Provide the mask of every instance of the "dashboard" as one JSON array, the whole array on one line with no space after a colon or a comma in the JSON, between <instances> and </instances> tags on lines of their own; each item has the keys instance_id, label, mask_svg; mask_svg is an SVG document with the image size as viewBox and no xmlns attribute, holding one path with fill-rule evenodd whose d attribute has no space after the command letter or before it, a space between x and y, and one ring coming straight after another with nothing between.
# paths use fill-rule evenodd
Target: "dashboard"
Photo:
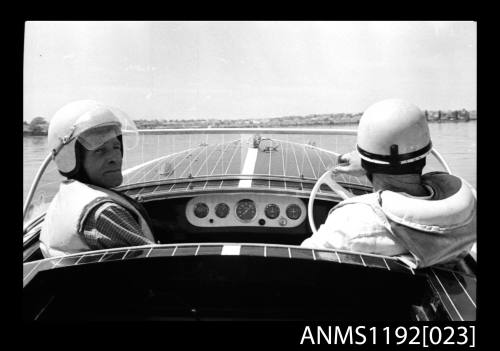
<instances>
[{"instance_id":1,"label":"dashboard","mask_svg":"<svg viewBox=\"0 0 500 351\"><path fill-rule=\"evenodd\" d=\"M236 226L240 227L257 226L289 228L296 227L303 223L306 217L307 211L304 203L299 198L268 194L240 193L235 194L203 195L192 198L186 205L186 217L189 223L195 226L202 227L231 227Z\"/></svg>"}]
</instances>

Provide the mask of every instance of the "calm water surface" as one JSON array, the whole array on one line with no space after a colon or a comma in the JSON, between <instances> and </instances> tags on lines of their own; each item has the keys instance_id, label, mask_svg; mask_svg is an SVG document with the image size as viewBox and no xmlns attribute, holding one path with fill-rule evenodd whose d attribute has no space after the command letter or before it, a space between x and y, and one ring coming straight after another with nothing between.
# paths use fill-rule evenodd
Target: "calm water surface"
<instances>
[{"instance_id":1,"label":"calm water surface","mask_svg":"<svg viewBox=\"0 0 500 351\"><path fill-rule=\"evenodd\" d=\"M476 187L477 153L476 137L477 133L477 121L470 121L466 123L433 123L429 124L433 145L445 159L450 167L452 172L466 179L472 186ZM23 193L25 198L38 169L48 153L47 140L46 136L31 136L23 138L23 155L24 159L23 180ZM181 135L174 137L170 136L161 143L164 154L168 154L196 146L205 141L210 144L221 142L220 136L214 135L198 136ZM124 170L128 164L136 164L140 161L146 161L161 156L155 146L165 136L149 135L137 149L127 153L124 162ZM57 189L59 183L63 178L59 175L52 162L41 181L44 185L43 189L35 194L34 201L43 202L45 197L50 197ZM318 141L317 146L338 150L342 152L348 151L351 146L347 146L345 151L338 145L339 140L332 141L328 146L328 139L324 136ZM304 136L292 136L299 142L307 142ZM225 136L227 141L238 138L238 135ZM343 128L356 129L357 125L351 125Z\"/></svg>"}]
</instances>

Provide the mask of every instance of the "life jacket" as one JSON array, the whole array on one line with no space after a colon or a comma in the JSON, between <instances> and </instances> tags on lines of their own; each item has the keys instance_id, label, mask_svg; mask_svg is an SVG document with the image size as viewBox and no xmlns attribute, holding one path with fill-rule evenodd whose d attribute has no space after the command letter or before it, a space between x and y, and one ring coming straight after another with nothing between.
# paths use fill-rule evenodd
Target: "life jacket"
<instances>
[{"instance_id":1,"label":"life jacket","mask_svg":"<svg viewBox=\"0 0 500 351\"><path fill-rule=\"evenodd\" d=\"M137 219L140 226L145 237L154 242L154 238L149 225L144 217L138 209L131 203L123 197L110 190L95 186L86 184L73 180L62 181L58 192L50 204L45 216L40 236L40 247L45 257L51 257L92 250L81 237L84 223L89 214L95 207L107 202L114 202L119 204L131 212L132 215Z\"/></svg>"},{"instance_id":2,"label":"life jacket","mask_svg":"<svg viewBox=\"0 0 500 351\"><path fill-rule=\"evenodd\" d=\"M339 203L334 209L351 204L365 204L371 207L384 224L388 232L394 236L396 242L408 250L409 254L397 257L413 268L430 266L439 263L452 262L467 255L476 240L476 213L477 201L471 189L461 178L441 172L432 172L422 176L422 183L431 187L435 193L431 200L427 200L406 196L401 193L385 190L365 195L350 198Z\"/></svg>"}]
</instances>

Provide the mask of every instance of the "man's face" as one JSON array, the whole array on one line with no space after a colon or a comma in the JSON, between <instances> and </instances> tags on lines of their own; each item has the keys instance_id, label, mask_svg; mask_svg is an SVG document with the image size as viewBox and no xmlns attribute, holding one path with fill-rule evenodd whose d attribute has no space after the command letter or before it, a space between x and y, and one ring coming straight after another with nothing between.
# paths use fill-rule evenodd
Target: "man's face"
<instances>
[{"instance_id":1,"label":"man's face","mask_svg":"<svg viewBox=\"0 0 500 351\"><path fill-rule=\"evenodd\" d=\"M123 180L121 169L122 167L122 160L121 143L116 137L106 142L94 150L88 150L84 148L84 157L83 166L89 179L92 184L106 188L112 188L121 184Z\"/></svg>"}]
</instances>

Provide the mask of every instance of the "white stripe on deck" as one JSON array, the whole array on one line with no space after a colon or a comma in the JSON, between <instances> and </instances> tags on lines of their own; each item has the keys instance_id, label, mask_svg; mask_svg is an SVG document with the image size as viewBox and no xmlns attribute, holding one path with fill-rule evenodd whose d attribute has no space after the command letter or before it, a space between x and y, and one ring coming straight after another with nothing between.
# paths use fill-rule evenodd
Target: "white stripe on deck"
<instances>
[{"instance_id":1,"label":"white stripe on deck","mask_svg":"<svg viewBox=\"0 0 500 351\"><path fill-rule=\"evenodd\" d=\"M245 160L241 173L243 175L253 175L257 158L259 148L248 148L247 154ZM249 188L251 187L252 179L241 179L239 183L239 187L242 188Z\"/></svg>"},{"instance_id":2,"label":"white stripe on deck","mask_svg":"<svg viewBox=\"0 0 500 351\"><path fill-rule=\"evenodd\" d=\"M241 247L240 245L224 245L222 249L221 255L240 255L240 251Z\"/></svg>"}]
</instances>

